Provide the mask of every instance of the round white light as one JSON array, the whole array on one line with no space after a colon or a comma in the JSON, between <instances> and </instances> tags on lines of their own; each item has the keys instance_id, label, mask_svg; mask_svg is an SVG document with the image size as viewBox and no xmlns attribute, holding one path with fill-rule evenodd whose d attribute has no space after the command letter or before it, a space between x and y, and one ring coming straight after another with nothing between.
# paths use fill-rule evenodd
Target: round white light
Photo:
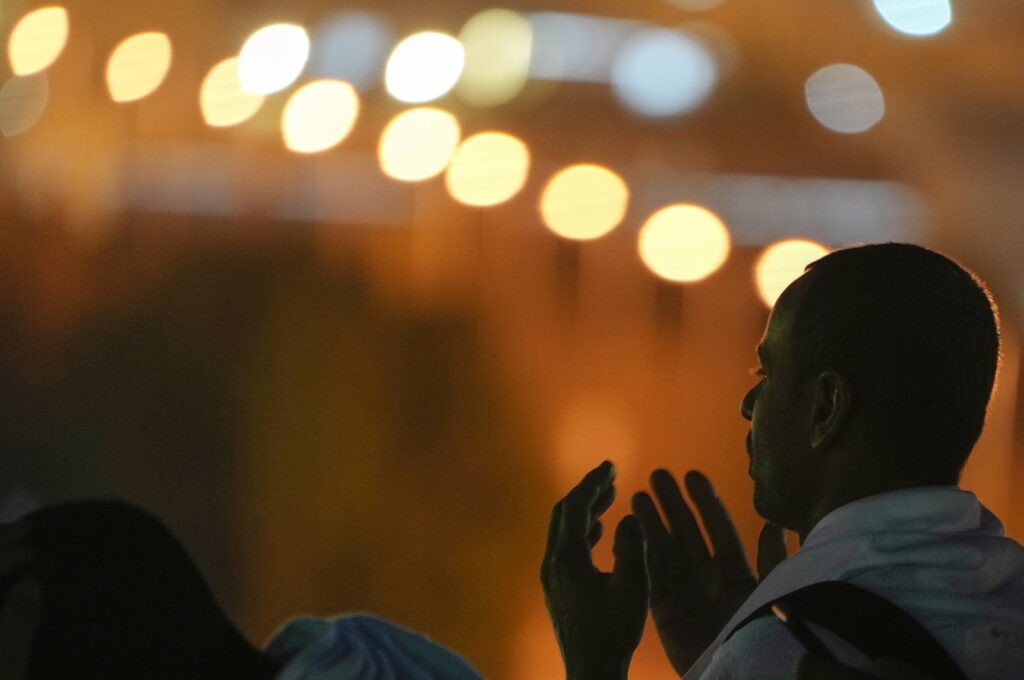
<instances>
[{"instance_id":1,"label":"round white light","mask_svg":"<svg viewBox=\"0 0 1024 680\"><path fill-rule=\"evenodd\" d=\"M946 28L952 22L952 8L949 0L874 0L875 9L886 23L898 32L908 35L921 37L937 34Z\"/></svg>"},{"instance_id":2,"label":"round white light","mask_svg":"<svg viewBox=\"0 0 1024 680\"><path fill-rule=\"evenodd\" d=\"M500 105L512 99L526 85L531 59L533 38L531 24L525 17L513 11L502 9L488 9L477 14L466 22L458 37L465 50L465 66L456 90L459 96L469 104L483 107Z\"/></svg>"},{"instance_id":3,"label":"round white light","mask_svg":"<svg viewBox=\"0 0 1024 680\"><path fill-rule=\"evenodd\" d=\"M282 119L282 132L287 148L299 153L317 153L336 146L350 133L357 119L359 110L359 99L353 87L346 82L326 79L306 84L292 95L285 107Z\"/></svg>"},{"instance_id":4,"label":"round white light","mask_svg":"<svg viewBox=\"0 0 1024 680\"><path fill-rule=\"evenodd\" d=\"M611 78L615 93L628 108L642 115L656 117L674 116L694 110L708 98L716 83L717 71L714 59L699 41L685 33L676 30L656 28L639 32L623 45L612 67Z\"/></svg>"},{"instance_id":5,"label":"round white light","mask_svg":"<svg viewBox=\"0 0 1024 680\"><path fill-rule=\"evenodd\" d=\"M157 89L164 80L170 68L172 59L172 46L168 36L160 32L147 32L134 35L122 41L113 51L108 61L106 73L107 86L114 102L127 102L142 99Z\"/></svg>"},{"instance_id":6,"label":"round white light","mask_svg":"<svg viewBox=\"0 0 1024 680\"><path fill-rule=\"evenodd\" d=\"M295 24L274 24L260 29L251 35L245 43L239 55L238 76L244 91L251 94L269 94L286 88L298 78L304 68L309 55L310 41L305 29Z\"/></svg>"},{"instance_id":7,"label":"round white light","mask_svg":"<svg viewBox=\"0 0 1024 680\"><path fill-rule=\"evenodd\" d=\"M209 71L200 88L200 108L205 121L208 125L216 127L225 127L238 124L254 116L265 100L265 96L248 94L242 90L238 78L238 57L231 57L220 62Z\"/></svg>"},{"instance_id":8,"label":"round white light","mask_svg":"<svg viewBox=\"0 0 1024 680\"><path fill-rule=\"evenodd\" d=\"M443 172L449 164L461 138L461 128L456 118L447 111L430 107L418 107L399 114L384 128L378 148L378 156L382 170L388 176L400 181L416 182L431 178Z\"/></svg>"},{"instance_id":9,"label":"round white light","mask_svg":"<svg viewBox=\"0 0 1024 680\"><path fill-rule=\"evenodd\" d=\"M806 101L811 112L822 125L834 131L848 134L864 132L879 122L883 116L885 108L882 91L873 77L861 68L848 64L834 64L818 70L807 81L805 87Z\"/></svg>"},{"instance_id":10,"label":"round white light","mask_svg":"<svg viewBox=\"0 0 1024 680\"><path fill-rule=\"evenodd\" d=\"M517 138L501 132L480 132L464 140L457 149L447 169L446 182L449 193L458 201L466 205L482 207L496 205L509 199L524 187L529 169L529 152L527 146Z\"/></svg>"},{"instance_id":11,"label":"round white light","mask_svg":"<svg viewBox=\"0 0 1024 680\"><path fill-rule=\"evenodd\" d=\"M803 239L790 239L772 244L761 253L754 267L755 281L759 296L769 308L773 307L779 296L789 285L803 274L807 265L829 253L829 249L819 243Z\"/></svg>"},{"instance_id":12,"label":"round white light","mask_svg":"<svg viewBox=\"0 0 1024 680\"><path fill-rule=\"evenodd\" d=\"M453 88L462 73L465 57L461 43L452 36L435 32L423 32L408 37L396 46L386 64L385 81L388 92L398 100L409 103L421 103L437 99Z\"/></svg>"},{"instance_id":13,"label":"round white light","mask_svg":"<svg viewBox=\"0 0 1024 680\"><path fill-rule=\"evenodd\" d=\"M676 282L694 282L705 278L719 269L728 257L731 247L731 241L728 230L722 221L710 210L694 204L676 204L658 210L642 225L638 239L638 248L641 259L652 272L664 279Z\"/></svg>"},{"instance_id":14,"label":"round white light","mask_svg":"<svg viewBox=\"0 0 1024 680\"><path fill-rule=\"evenodd\" d=\"M551 231L566 239L582 241L597 239L609 233L621 223L627 211L630 192L626 183L618 174L606 167L588 163L571 165L557 172L546 184L541 194L539 206L543 222Z\"/></svg>"},{"instance_id":15,"label":"round white light","mask_svg":"<svg viewBox=\"0 0 1024 680\"><path fill-rule=\"evenodd\" d=\"M67 11L61 6L49 6L34 10L21 18L11 31L8 44L8 55L13 73L20 76L29 75L46 69L57 59L63 50L68 39L69 23Z\"/></svg>"}]
</instances>

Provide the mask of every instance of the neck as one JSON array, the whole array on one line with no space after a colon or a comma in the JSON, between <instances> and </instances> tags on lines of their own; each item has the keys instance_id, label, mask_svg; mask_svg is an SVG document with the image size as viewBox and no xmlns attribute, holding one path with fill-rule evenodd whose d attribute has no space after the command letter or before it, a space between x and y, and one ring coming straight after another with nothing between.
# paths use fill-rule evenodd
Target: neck
<instances>
[{"instance_id":1,"label":"neck","mask_svg":"<svg viewBox=\"0 0 1024 680\"><path fill-rule=\"evenodd\" d=\"M810 508L806 520L796 527L801 546L819 521L834 510L856 500L884 492L921 485L920 481L894 478L875 468L865 467L862 462L859 467L838 464L827 469L819 482L820 493ZM859 461L870 460L865 454L852 458Z\"/></svg>"}]
</instances>

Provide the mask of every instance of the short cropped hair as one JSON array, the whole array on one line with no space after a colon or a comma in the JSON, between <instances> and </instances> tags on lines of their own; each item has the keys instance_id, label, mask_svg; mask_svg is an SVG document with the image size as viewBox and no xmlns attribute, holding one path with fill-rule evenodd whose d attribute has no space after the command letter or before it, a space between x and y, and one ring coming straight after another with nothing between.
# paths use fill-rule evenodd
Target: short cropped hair
<instances>
[{"instance_id":1,"label":"short cropped hair","mask_svg":"<svg viewBox=\"0 0 1024 680\"><path fill-rule=\"evenodd\" d=\"M1000 361L999 315L991 294L978 276L947 257L919 246L897 242L845 248L829 254L807 266L805 291L795 314L792 331L799 377L808 378L822 370L833 369L845 374L853 387L853 408L867 417L869 442L882 458L881 465L899 479L937 485L956 484L965 463L982 430Z\"/></svg>"},{"instance_id":2,"label":"short cropped hair","mask_svg":"<svg viewBox=\"0 0 1024 680\"><path fill-rule=\"evenodd\" d=\"M202 575L182 546L159 520L144 511L118 501L88 501L50 506L25 517L31 532L24 542L35 549L36 557L26 570L38 577L42 587L42 609L28 670L28 680L66 680L96 677L114 680L147 678L151 680L235 678L234 667L241 668L249 655L247 644L220 609ZM4 598L21 573L13 573L0 580L0 599Z\"/></svg>"}]
</instances>

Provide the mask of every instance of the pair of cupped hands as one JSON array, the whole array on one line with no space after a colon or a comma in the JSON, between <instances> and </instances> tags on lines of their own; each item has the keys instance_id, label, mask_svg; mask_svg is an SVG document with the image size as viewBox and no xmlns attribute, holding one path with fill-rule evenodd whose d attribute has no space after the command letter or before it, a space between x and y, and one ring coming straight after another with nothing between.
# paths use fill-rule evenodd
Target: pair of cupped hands
<instances>
[{"instance_id":1,"label":"pair of cupped hands","mask_svg":"<svg viewBox=\"0 0 1024 680\"><path fill-rule=\"evenodd\" d=\"M604 574L594 567L590 552L602 535L601 515L611 506L615 496L613 465L607 461L588 473L553 509L546 551L541 571L546 601L570 679L625 678L632 654L639 642L649 606L662 643L673 666L681 676L708 646L757 585L730 516L707 478L693 470L683 480L711 541L709 549L675 479L667 471L657 470L650 476L654 497L643 491L632 496L632 514L624 518L616 528L613 572ZM22 573L7 592L0 595L0 680L24 680L27 676L33 643L46 595L30 568L35 552L26 542L31 528L24 522L0 526L0 583L12 574ZM761 580L787 556L783 530L766 523L759 537L757 567ZM815 656L805 656L793 674L802 680L859 680L870 677ZM655 498L668 522L661 521Z\"/></svg>"},{"instance_id":2,"label":"pair of cupped hands","mask_svg":"<svg viewBox=\"0 0 1024 680\"><path fill-rule=\"evenodd\" d=\"M613 550L614 566L612 573L600 572L593 564L591 551L603 534L600 518L615 499L614 465L607 460L587 474L553 509L541 574L547 606L570 680L624 679L634 651L640 640L649 608L663 646L674 669L682 676L705 650L758 585L729 514L707 477L694 470L684 475L684 485L704 525L711 545L707 544L675 478L666 470L657 470L649 477L653 493L638 492L631 498L631 512L616 527ZM757 566L760 580L787 557L784 532L779 526L766 522L759 536ZM792 677L807 680L826 678L833 680L861 679L869 677L816 656L806 655L791 672Z\"/></svg>"}]
</instances>

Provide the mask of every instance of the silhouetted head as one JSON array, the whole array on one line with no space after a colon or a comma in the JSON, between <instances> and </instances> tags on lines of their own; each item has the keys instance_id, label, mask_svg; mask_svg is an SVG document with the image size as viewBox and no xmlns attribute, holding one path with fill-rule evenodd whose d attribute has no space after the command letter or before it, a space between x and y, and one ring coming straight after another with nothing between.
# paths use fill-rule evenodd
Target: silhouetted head
<instances>
[{"instance_id":1,"label":"silhouetted head","mask_svg":"<svg viewBox=\"0 0 1024 680\"><path fill-rule=\"evenodd\" d=\"M997 310L986 287L976 276L948 258L919 246L890 243L840 249L809 265L805 273L785 290L773 310L759 350L765 374L744 398L741 411L752 423L748 444L755 487L755 505L762 516L797 530L816 520L823 505L909 485L954 485L981 431L997 374L1000 346Z\"/></svg>"},{"instance_id":2,"label":"silhouetted head","mask_svg":"<svg viewBox=\"0 0 1024 680\"><path fill-rule=\"evenodd\" d=\"M28 680L80 680L86 678L146 680L265 679L272 677L274 668L243 638L221 610L198 568L160 520L123 502L93 501L51 506L21 519L31 527L25 542L37 551L30 566L0 582L0 593L7 594L14 580L27 570L38 577L42 585L41 621L34 640Z\"/></svg>"}]
</instances>

